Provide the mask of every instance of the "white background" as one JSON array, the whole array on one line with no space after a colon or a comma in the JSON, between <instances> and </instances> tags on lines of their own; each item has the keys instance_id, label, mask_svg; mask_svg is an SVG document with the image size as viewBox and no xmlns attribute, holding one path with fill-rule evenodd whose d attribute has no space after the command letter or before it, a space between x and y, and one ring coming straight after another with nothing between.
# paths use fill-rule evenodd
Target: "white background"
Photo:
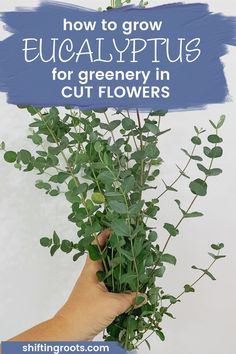
<instances>
[{"instance_id":1,"label":"white background","mask_svg":"<svg viewBox=\"0 0 236 354\"><path fill-rule=\"evenodd\" d=\"M199 198L194 209L205 212L203 218L185 222L181 228L181 235L172 242L168 252L176 254L179 262L176 268L169 266L165 280L161 285L174 294L178 294L183 285L194 280L197 274L191 269L192 265L206 266L209 261L207 253L212 242L224 242L226 246L225 251L227 258L216 265L214 271L217 278L216 283L206 278L199 285L195 294L186 296L183 302L175 307L176 320L166 320L163 324L167 339L163 344L156 337L152 337L152 353L171 354L233 354L235 346L235 270L236 262L235 195L236 168L235 137L236 128L235 103L231 102L222 105L214 105L203 111L171 113L165 121L163 127L172 127L172 132L161 139L162 156L165 161L162 171L165 181L170 182L176 174L175 162L182 166L186 159L180 151L181 147L189 148L194 125L210 128L208 119L217 120L222 113L226 114L227 121L222 131L225 155L218 165L223 168L224 174L219 177L213 177L209 182L209 192L206 198ZM82 261L73 264L71 256L60 253L52 259L47 251L39 246L39 238L51 234L55 228L61 236L76 238L76 233L72 224L66 221L69 209L64 199L48 197L34 187L35 176L17 171L12 166L4 163L0 157L0 305L0 339L5 340L34 325L52 316L66 300L80 272ZM30 118L26 113L6 103L5 95L0 94L1 109L0 140L5 140L8 148L15 150L19 148L31 146L26 138L28 132L27 128ZM229 48L229 53L223 59L232 101L236 99L236 87L235 66L236 48ZM163 204L160 225L167 221L175 223L179 215L173 201L176 196L171 194ZM236 15L235 0L212 0L208 2L212 11L223 12L227 15ZM0 4L0 11L14 10L16 6L36 6L39 1L27 0L8 0ZM81 1L64 1L93 8L107 4L104 0L97 3L91 0ZM183 188L180 195L186 206L191 198L185 180L178 185ZM151 6L169 2L165 1L150 1ZM149 353L145 346L140 349L140 353ZM160 233L160 241L164 240L164 234ZM192 167L193 174L197 171Z\"/></svg>"}]
</instances>

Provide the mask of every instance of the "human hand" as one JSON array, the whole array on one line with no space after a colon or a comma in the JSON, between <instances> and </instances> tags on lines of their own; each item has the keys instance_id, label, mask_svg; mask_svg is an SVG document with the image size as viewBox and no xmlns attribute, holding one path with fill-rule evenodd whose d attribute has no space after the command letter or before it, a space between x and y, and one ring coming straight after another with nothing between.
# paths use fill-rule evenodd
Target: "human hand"
<instances>
[{"instance_id":1,"label":"human hand","mask_svg":"<svg viewBox=\"0 0 236 354\"><path fill-rule=\"evenodd\" d=\"M66 303L60 311L56 315L54 320L56 321L65 328L64 334L68 333L72 337L68 340L91 340L111 324L116 317L126 311L133 305L138 293L125 293L121 294L108 292L108 291L104 283L99 282L96 275L97 271L103 270L102 263L101 261L92 261L88 256L83 270L75 286L71 295ZM101 248L104 248L107 238L111 235L111 230L104 230L98 237L98 242Z\"/></svg>"}]
</instances>

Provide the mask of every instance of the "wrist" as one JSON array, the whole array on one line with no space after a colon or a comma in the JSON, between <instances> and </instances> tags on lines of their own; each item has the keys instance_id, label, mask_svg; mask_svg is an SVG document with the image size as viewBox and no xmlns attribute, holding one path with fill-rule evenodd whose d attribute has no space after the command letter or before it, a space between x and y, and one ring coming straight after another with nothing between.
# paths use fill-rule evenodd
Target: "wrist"
<instances>
[{"instance_id":1,"label":"wrist","mask_svg":"<svg viewBox=\"0 0 236 354\"><path fill-rule=\"evenodd\" d=\"M92 340L94 336L91 335L90 331L91 327L87 320L86 315L77 307L76 311L71 311L73 310L65 306L56 314L52 320L55 326L59 327L63 334L63 338L67 338L64 340L75 341L87 341Z\"/></svg>"}]
</instances>

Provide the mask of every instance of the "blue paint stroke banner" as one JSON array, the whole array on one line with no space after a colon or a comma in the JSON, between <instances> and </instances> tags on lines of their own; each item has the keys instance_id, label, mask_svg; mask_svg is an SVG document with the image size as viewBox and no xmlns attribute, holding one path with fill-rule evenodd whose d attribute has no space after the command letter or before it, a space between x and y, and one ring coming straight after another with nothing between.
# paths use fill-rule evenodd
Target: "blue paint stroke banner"
<instances>
[{"instance_id":1,"label":"blue paint stroke banner","mask_svg":"<svg viewBox=\"0 0 236 354\"><path fill-rule=\"evenodd\" d=\"M40 353L49 354L62 354L87 352L93 354L103 353L114 354L126 354L128 353L115 342L2 342L2 354L20 354L27 353L42 354ZM133 354L136 352L130 352Z\"/></svg>"},{"instance_id":2,"label":"blue paint stroke banner","mask_svg":"<svg viewBox=\"0 0 236 354\"><path fill-rule=\"evenodd\" d=\"M145 9L133 6L128 6L106 11L95 11L76 6L54 2L45 2L35 9L21 10L2 14L2 20L12 35L0 43L0 91L8 93L8 103L20 105L31 105L39 107L62 106L69 105L87 109L107 107L128 108L181 110L186 109L201 109L210 104L222 103L230 99L221 59L227 52L227 45L236 45L236 18L210 12L207 4L187 4L177 3Z\"/></svg>"}]
</instances>

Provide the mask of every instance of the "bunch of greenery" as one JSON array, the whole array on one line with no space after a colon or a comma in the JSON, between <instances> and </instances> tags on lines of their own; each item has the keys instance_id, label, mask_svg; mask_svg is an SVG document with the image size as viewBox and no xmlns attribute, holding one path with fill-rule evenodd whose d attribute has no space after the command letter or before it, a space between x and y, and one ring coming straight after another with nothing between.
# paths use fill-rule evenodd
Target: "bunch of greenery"
<instances>
[{"instance_id":1,"label":"bunch of greenery","mask_svg":"<svg viewBox=\"0 0 236 354\"><path fill-rule=\"evenodd\" d=\"M111 292L123 292L130 291L137 292L136 305L140 305L144 300L140 293L147 294L148 302L140 308L133 307L126 313L120 316L107 328L104 339L119 342L125 349L132 350L144 342L149 346L148 338L155 332L161 340L165 339L161 326L164 316L175 318L169 309L178 302L184 294L194 292L196 284L205 276L216 279L210 271L215 262L225 256L220 254L223 243L211 245L212 251L208 253L212 260L208 267L201 268L193 266L200 274L194 281L185 285L179 295L175 296L165 292L161 285L161 279L165 274L167 264L176 265L177 260L174 255L167 253L168 244L179 235L179 228L186 219L202 217L202 213L191 210L197 198L206 196L208 187L208 177L220 175L222 170L213 166L214 161L221 157L223 153L219 131L225 120L223 115L217 124L210 121L213 131L207 138L207 146L201 147L205 130L194 127L195 133L191 140L193 146L191 152L181 149L187 157L185 167L179 168L178 176L169 184L164 183L163 192L161 186L160 167L162 163L158 144L161 137L171 129L161 131L161 120L166 118L167 111L151 111L143 121L139 112L119 111L112 112L112 119L109 119L110 113L106 108L90 111L83 111L67 107L62 113L54 106L49 111L29 106L23 107L31 114L33 121L30 125L31 133L28 137L36 147L35 153L23 149L18 152L7 151L4 142L0 147L5 152L4 159L18 169L26 172L35 171L42 177L36 181L36 187L53 197L64 196L71 206L71 213L68 218L77 226L78 242L60 238L55 231L51 237L43 237L40 241L41 245L49 249L52 256L60 250L68 254L72 253L74 262L88 252L92 260L102 260L104 270L97 273L98 280L105 283ZM186 173L191 162L196 162L199 172L202 176L188 182L193 199L185 209L179 199L174 200L180 212L179 221L174 224L166 222L163 226L167 239L162 249L158 241L158 230L151 226L156 219L160 208L160 200L169 192L177 192L176 186L181 178L191 179ZM103 250L94 241L99 233L106 228L111 228L112 234ZM131 0L112 0L107 10L129 4ZM142 0L138 6L146 7L148 2ZM149 199L150 194L155 198Z\"/></svg>"},{"instance_id":2,"label":"bunch of greenery","mask_svg":"<svg viewBox=\"0 0 236 354\"><path fill-rule=\"evenodd\" d=\"M220 254L223 244L213 244L210 254L212 261L207 268L192 267L201 273L196 280L189 284L184 285L183 291L177 296L167 294L161 286L161 278L165 275L166 265L176 265L176 257L167 252L168 244L178 236L180 226L186 219L201 217L202 213L191 210L197 198L206 196L208 177L220 175L222 170L213 166L214 161L221 157L223 153L219 131L225 119L223 115L217 124L211 122L213 132L207 137L207 146L201 147L205 131L196 127L192 142L192 151L183 150L187 158L185 166L179 169L178 176L169 184L165 183L161 192L160 169L162 162L158 142L170 129L162 131L161 120L166 118L167 111L151 111L144 120L139 112L99 110L83 111L68 107L60 112L55 106L48 110L30 107L24 107L31 115L33 120L30 126L31 132L28 137L36 147L34 153L24 149L17 152L7 151L4 143L1 144L5 161L26 172L35 171L41 176L35 186L53 197L64 196L71 206L71 213L68 218L77 228L78 242L60 238L56 232L50 237L43 237L40 242L42 246L49 248L52 256L60 250L72 255L75 262L87 252L93 260L103 261L104 270L97 273L99 280L105 283L108 289L113 292L123 292L130 291L137 292L136 305L143 303L143 297L139 293L146 293L149 301L139 309L133 307L126 313L120 316L107 328L104 339L118 342L127 349L137 348L144 341L149 345L147 338L155 332L161 340L165 339L161 324L164 316L174 317L170 311L171 307L179 301L185 293L194 292L196 283L205 276L215 279L210 271L214 263L224 256ZM150 221L156 220L160 207L160 200L169 192L177 193L176 184L182 178L189 180L187 172L191 162L196 163L202 176L188 182L193 198L189 205L184 208L183 203L176 199L176 204L180 212L180 220L174 224L167 222L163 225L167 238L163 248L158 243L158 230L150 225ZM103 250L93 242L97 237L98 233L106 228L112 228L112 234Z\"/></svg>"}]
</instances>

